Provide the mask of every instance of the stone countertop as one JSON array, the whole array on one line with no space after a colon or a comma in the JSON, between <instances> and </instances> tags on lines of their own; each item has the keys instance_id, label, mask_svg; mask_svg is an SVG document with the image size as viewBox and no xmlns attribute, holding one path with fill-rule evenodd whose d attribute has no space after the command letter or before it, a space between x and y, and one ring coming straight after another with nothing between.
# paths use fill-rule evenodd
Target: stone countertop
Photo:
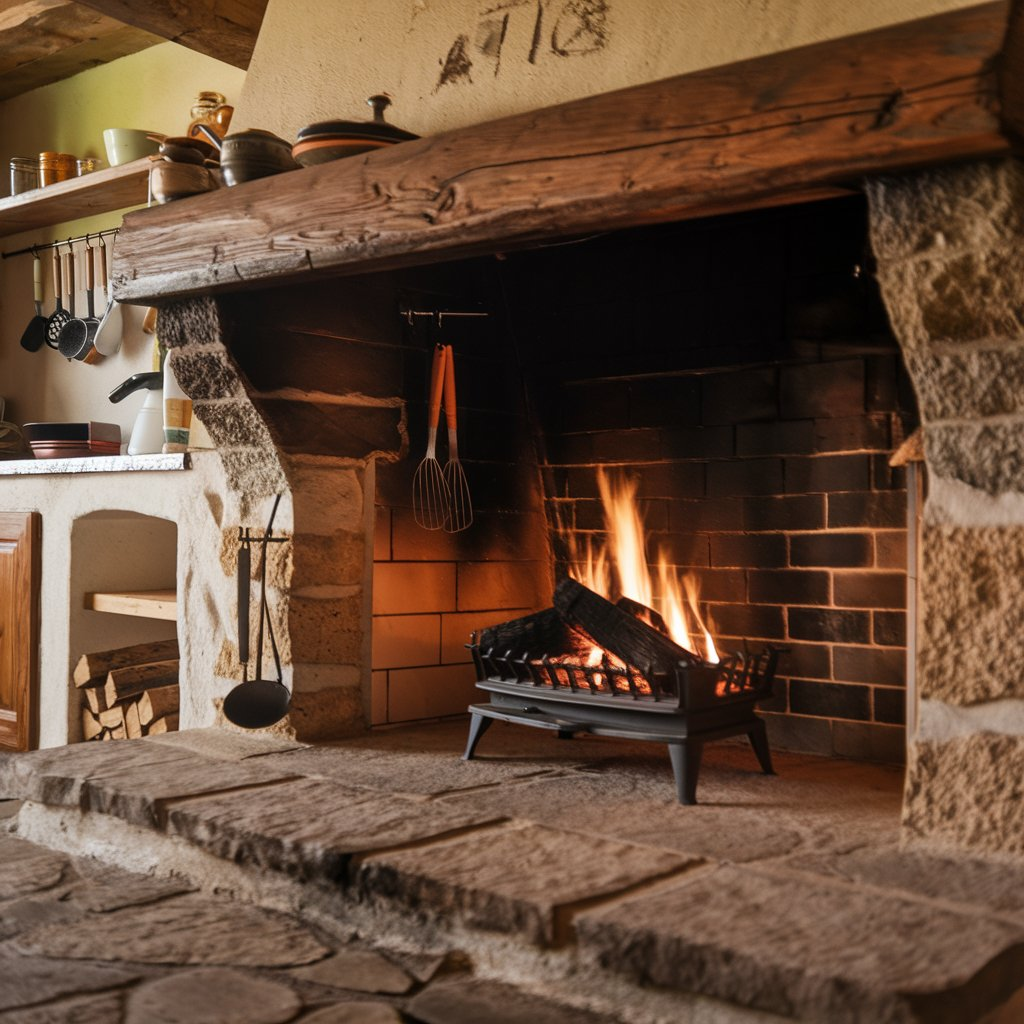
<instances>
[{"instance_id":1,"label":"stone countertop","mask_svg":"<svg viewBox=\"0 0 1024 1024\"><path fill-rule=\"evenodd\" d=\"M191 468L191 453L174 453L170 454L125 455L60 459L20 459L0 462L0 476L14 477L32 475L67 475L71 474L185 470Z\"/></svg>"}]
</instances>

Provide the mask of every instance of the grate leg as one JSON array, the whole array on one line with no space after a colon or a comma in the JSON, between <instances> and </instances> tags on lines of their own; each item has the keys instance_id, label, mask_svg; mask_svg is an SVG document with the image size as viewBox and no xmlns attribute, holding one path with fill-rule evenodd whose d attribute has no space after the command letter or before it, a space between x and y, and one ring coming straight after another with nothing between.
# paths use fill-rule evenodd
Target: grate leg
<instances>
[{"instance_id":1,"label":"grate leg","mask_svg":"<svg viewBox=\"0 0 1024 1024\"><path fill-rule=\"evenodd\" d=\"M764 720L759 719L751 725L747 732L748 737L764 774L775 775L771 758Z\"/></svg>"},{"instance_id":2,"label":"grate leg","mask_svg":"<svg viewBox=\"0 0 1024 1024\"><path fill-rule=\"evenodd\" d=\"M683 805L697 805L696 792L701 762L702 744L692 742L688 743L668 743L668 748L677 790L678 800Z\"/></svg>"},{"instance_id":3,"label":"grate leg","mask_svg":"<svg viewBox=\"0 0 1024 1024\"><path fill-rule=\"evenodd\" d=\"M493 720L492 718L473 713L471 719L468 740L466 749L462 757L463 760L470 760L473 758L475 749L480 739L492 724Z\"/></svg>"}]
</instances>

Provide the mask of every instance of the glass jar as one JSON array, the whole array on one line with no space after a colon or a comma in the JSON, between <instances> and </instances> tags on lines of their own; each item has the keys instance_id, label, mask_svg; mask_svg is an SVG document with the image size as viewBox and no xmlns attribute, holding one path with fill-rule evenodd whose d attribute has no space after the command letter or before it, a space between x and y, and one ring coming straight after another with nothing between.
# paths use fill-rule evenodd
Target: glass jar
<instances>
[{"instance_id":1,"label":"glass jar","mask_svg":"<svg viewBox=\"0 0 1024 1024\"><path fill-rule=\"evenodd\" d=\"M227 104L223 95L214 91L204 91L199 93L196 103L191 108L191 119L187 133L188 137L195 137L197 133L195 129L198 124L206 124L222 139L227 133L233 111L233 107Z\"/></svg>"},{"instance_id":2,"label":"glass jar","mask_svg":"<svg viewBox=\"0 0 1024 1024\"><path fill-rule=\"evenodd\" d=\"M24 157L11 157L10 162L10 195L17 195L35 189L39 187L39 165L37 159Z\"/></svg>"},{"instance_id":3,"label":"glass jar","mask_svg":"<svg viewBox=\"0 0 1024 1024\"><path fill-rule=\"evenodd\" d=\"M85 158L80 158L76 161L77 175L82 176L100 169L103 167L103 160L95 157L87 157Z\"/></svg>"},{"instance_id":4,"label":"glass jar","mask_svg":"<svg viewBox=\"0 0 1024 1024\"><path fill-rule=\"evenodd\" d=\"M75 155L47 151L39 154L39 182L42 187L77 176L77 163Z\"/></svg>"}]
</instances>

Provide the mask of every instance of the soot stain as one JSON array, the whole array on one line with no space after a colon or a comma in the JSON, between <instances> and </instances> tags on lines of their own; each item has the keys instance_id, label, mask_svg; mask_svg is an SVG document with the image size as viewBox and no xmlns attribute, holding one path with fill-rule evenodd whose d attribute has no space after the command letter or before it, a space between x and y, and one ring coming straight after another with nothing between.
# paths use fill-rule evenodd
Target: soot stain
<instances>
[{"instance_id":1,"label":"soot stain","mask_svg":"<svg viewBox=\"0 0 1024 1024\"><path fill-rule=\"evenodd\" d=\"M593 53L605 48L608 43L608 28L607 24L608 4L605 0L568 0L563 5L551 35L551 49L555 54L565 57Z\"/></svg>"},{"instance_id":2,"label":"soot stain","mask_svg":"<svg viewBox=\"0 0 1024 1024\"><path fill-rule=\"evenodd\" d=\"M472 83L471 71L472 63L468 53L469 37L461 33L452 44L445 59L442 63L442 68L435 91L445 85L465 80Z\"/></svg>"}]
</instances>

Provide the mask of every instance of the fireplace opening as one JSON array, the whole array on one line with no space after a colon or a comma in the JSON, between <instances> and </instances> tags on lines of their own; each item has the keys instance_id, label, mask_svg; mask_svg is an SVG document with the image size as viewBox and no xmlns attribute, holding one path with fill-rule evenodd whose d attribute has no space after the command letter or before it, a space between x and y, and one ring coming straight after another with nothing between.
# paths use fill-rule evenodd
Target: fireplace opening
<instances>
[{"instance_id":1,"label":"fireplace opening","mask_svg":"<svg viewBox=\"0 0 1024 1024\"><path fill-rule=\"evenodd\" d=\"M631 482L646 528L641 544L653 578L650 604L659 609L665 578L691 580L681 594L721 653L782 649L771 695L757 704L773 748L893 762L904 760L907 557L906 476L889 458L918 425L915 399L873 275L864 197L851 197L604 234L507 254L230 295L220 305L231 327L228 345L255 411L266 423L291 483L297 508L289 618L296 695L361 678L365 719L379 726L464 714L480 697L469 635L550 607L557 579L579 575L580 552L607 539L599 474ZM426 451L430 355L440 342L457 354L459 454L473 500L474 525L458 533L420 528L413 509L413 476ZM372 596L369 653L346 626L363 607L346 589L369 580ZM363 498L324 520L320 495L342 500L349 492L373 495L375 526L365 533ZM409 309L485 312L479 318L407 319ZM229 411L222 398L210 396L211 435Z\"/></svg>"}]
</instances>

